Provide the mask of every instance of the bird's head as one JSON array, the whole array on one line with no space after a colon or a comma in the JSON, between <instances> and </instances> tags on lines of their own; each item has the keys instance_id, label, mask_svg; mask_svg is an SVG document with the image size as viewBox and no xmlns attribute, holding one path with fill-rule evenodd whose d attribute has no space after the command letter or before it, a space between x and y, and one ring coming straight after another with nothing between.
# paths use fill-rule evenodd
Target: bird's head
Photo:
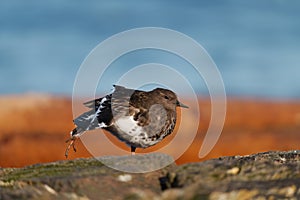
<instances>
[{"instance_id":1,"label":"bird's head","mask_svg":"<svg viewBox=\"0 0 300 200\"><path fill-rule=\"evenodd\" d=\"M163 105L166 109L175 110L176 107L180 107L187 108L189 107L178 101L177 96L173 91L166 89L160 88L156 88L154 91L153 89L154 97L152 97L157 99L152 99L156 102Z\"/></svg>"}]
</instances>

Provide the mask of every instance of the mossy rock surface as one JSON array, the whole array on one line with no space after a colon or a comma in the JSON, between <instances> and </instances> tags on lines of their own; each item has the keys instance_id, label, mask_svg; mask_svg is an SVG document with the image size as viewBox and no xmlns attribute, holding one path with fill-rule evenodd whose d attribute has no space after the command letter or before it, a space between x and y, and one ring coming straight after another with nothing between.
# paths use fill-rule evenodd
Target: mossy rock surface
<instances>
[{"instance_id":1,"label":"mossy rock surface","mask_svg":"<svg viewBox=\"0 0 300 200\"><path fill-rule=\"evenodd\" d=\"M67 161L60 161L52 163L34 165L23 168L0 168L0 199L80 199L84 200L91 199L163 199L300 199L300 151L289 151L287 152L270 152L262 153L246 156L236 156L219 158L197 163L193 163L177 166L173 163L166 167L152 172L142 173L132 173L119 171L108 167L98 160L93 158L87 159L79 159ZM135 158L129 157L105 157L111 163L116 162L116 166L125 165L132 166L134 159L138 159L137 162L144 163L144 160L150 160L151 165L146 164L148 172L163 163L172 161L169 156L161 154L147 154L145 155L139 155Z\"/></svg>"}]
</instances>

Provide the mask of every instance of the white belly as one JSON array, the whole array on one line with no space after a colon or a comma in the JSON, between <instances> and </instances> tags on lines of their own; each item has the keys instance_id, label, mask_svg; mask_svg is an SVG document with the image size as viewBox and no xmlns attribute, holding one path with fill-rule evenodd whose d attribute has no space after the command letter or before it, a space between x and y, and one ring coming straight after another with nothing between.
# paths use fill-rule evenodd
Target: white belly
<instances>
[{"instance_id":1,"label":"white belly","mask_svg":"<svg viewBox=\"0 0 300 200\"><path fill-rule=\"evenodd\" d=\"M154 145L160 141L162 139L152 140L148 137L147 131L146 133L142 126L138 126L137 121L133 120L133 116L127 116L117 119L114 124L114 125L119 131L119 137L121 137L127 143L135 146L145 148Z\"/></svg>"}]
</instances>

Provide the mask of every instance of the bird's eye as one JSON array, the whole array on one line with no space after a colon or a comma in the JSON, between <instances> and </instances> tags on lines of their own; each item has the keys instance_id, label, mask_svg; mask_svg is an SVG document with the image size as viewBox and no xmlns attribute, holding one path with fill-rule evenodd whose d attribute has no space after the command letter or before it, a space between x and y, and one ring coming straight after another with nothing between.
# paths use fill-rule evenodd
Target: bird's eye
<instances>
[{"instance_id":1,"label":"bird's eye","mask_svg":"<svg viewBox=\"0 0 300 200\"><path fill-rule=\"evenodd\" d=\"M164 98L168 100L169 98L169 97L165 95Z\"/></svg>"}]
</instances>

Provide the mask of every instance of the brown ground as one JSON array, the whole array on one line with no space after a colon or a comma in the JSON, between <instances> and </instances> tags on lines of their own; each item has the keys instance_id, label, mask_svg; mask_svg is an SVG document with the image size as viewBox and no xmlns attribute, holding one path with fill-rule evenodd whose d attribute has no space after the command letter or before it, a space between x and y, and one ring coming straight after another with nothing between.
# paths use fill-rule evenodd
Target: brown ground
<instances>
[{"instance_id":1,"label":"brown ground","mask_svg":"<svg viewBox=\"0 0 300 200\"><path fill-rule=\"evenodd\" d=\"M0 167L19 167L35 163L48 162L66 159L64 153L66 146L65 140L68 139L70 130L73 128L71 102L70 98L54 97L46 95L29 94L27 95L20 95L0 97ZM300 103L295 101L268 101L244 99L233 99L229 98L228 103L226 121L222 134L212 151L204 159L213 158L228 155L242 155L271 150L284 150L299 149L300 143ZM196 137L193 143L188 149L177 161L178 164L199 161L198 152L206 131L210 118L210 105L208 97L200 100L200 126ZM184 133L178 132L178 137L184 142L185 134L189 134L189 123L198 123L194 117L193 110L189 109L188 111L183 111L188 113L188 119L183 119L181 124L184 128ZM113 151L115 145L105 145L98 141L96 133L90 133L89 136L94 145L98 147L99 155L109 149ZM90 157L91 155L79 141L77 144L77 152L70 151L69 159L73 159L79 157ZM164 146L169 143L172 137L167 137L165 141L158 145L147 150L138 150L138 152L148 152ZM129 148L125 146L113 138L111 140L116 144L121 146L124 150ZM170 147L171 151L176 151L177 147L182 144L178 142Z\"/></svg>"}]
</instances>

